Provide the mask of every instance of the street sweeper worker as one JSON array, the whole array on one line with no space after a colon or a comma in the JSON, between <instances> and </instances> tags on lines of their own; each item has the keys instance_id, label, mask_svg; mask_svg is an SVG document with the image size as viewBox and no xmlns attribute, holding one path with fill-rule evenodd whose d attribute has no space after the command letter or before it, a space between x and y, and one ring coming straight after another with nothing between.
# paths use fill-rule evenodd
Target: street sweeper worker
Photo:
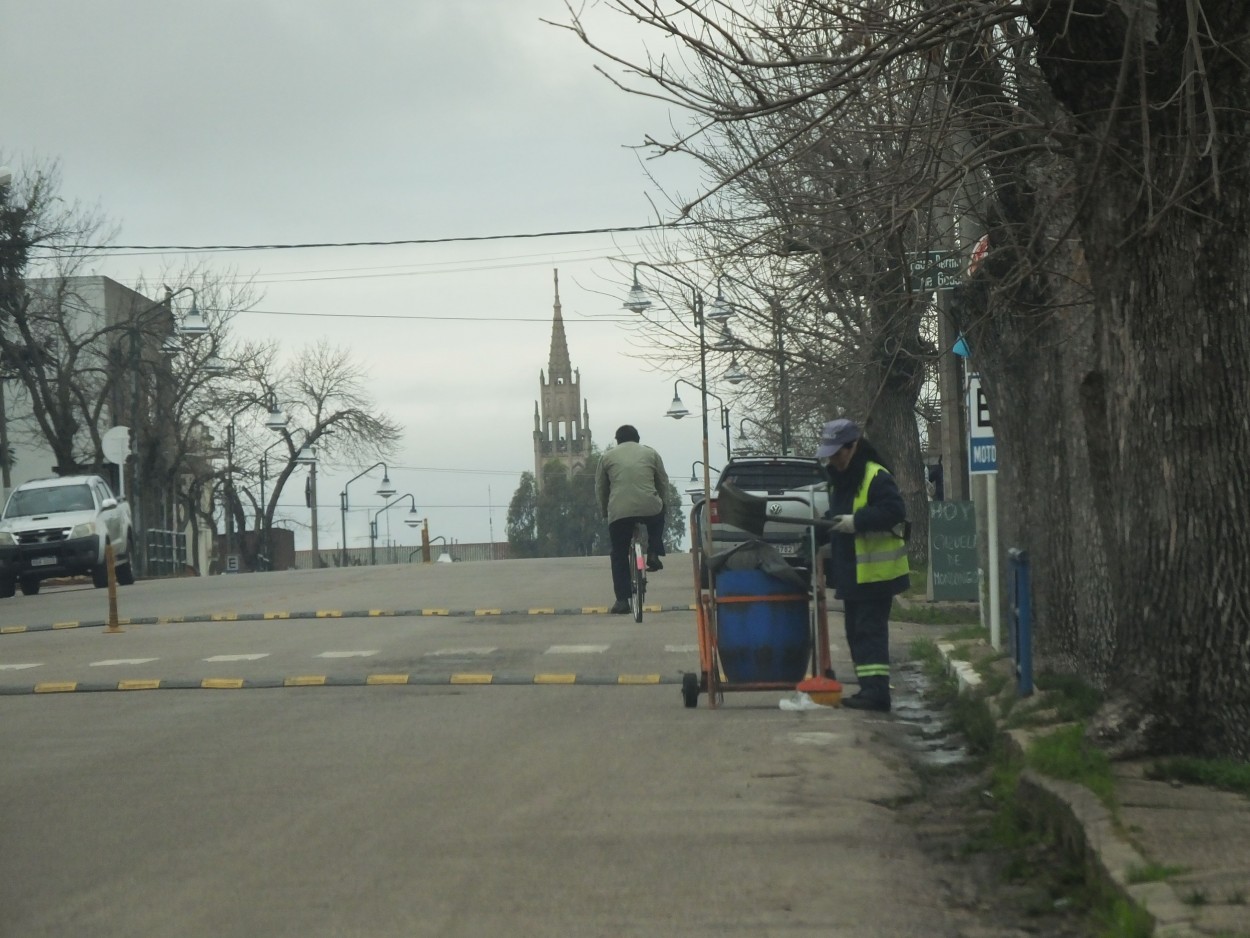
<instances>
[{"instance_id":1,"label":"street sweeper worker","mask_svg":"<svg viewBox=\"0 0 1250 938\"><path fill-rule=\"evenodd\" d=\"M846 639L861 689L854 695L843 699L843 707L886 712L891 708L889 653L889 615L894 597L909 587L909 570L905 537L906 505L894 479L879 454L852 419L842 418L825 423L815 456L824 467L829 480L830 556L826 564L826 576L844 605Z\"/></svg>"}]
</instances>

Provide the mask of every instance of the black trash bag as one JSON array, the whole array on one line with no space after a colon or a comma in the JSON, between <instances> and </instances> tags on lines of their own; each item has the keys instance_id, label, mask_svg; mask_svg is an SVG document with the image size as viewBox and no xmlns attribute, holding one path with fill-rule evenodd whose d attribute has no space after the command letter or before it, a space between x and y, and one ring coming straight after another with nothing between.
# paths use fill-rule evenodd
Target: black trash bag
<instances>
[{"instance_id":1,"label":"black trash bag","mask_svg":"<svg viewBox=\"0 0 1250 938\"><path fill-rule=\"evenodd\" d=\"M800 573L791 566L777 549L767 542L756 539L750 539L727 550L710 555L707 560L707 566L713 576L723 570L758 570L805 591L809 584Z\"/></svg>"}]
</instances>

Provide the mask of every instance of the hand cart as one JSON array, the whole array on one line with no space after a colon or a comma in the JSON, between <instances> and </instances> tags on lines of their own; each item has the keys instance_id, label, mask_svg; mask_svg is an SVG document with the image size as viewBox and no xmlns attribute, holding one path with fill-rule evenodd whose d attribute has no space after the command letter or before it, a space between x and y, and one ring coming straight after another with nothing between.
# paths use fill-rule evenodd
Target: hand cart
<instances>
[{"instance_id":1,"label":"hand cart","mask_svg":"<svg viewBox=\"0 0 1250 938\"><path fill-rule=\"evenodd\" d=\"M725 691L753 691L794 690L805 676L834 678L829 651L827 607L823 565L817 561L816 530L830 526L826 520L814 518L786 518L767 515L769 499L748 494L726 482L718 490L719 518L762 538L765 520L808 525L808 556L811 560L806 591L788 586L744 593L739 589L718 590L718 576L710 569L699 527L702 502L691 510L691 528L696 617L700 671L683 674L682 695L686 708L696 708L700 692L708 695L709 708L719 707ZM729 647L723 644L728 632L721 627L732 619L741 624L744 615L766 628L774 621L790 622L787 628L794 628L793 618L799 603L804 604L806 631L805 662L800 663L797 677L792 660L787 663L790 672L781 678L761 679L748 663L745 670L740 666L744 651L748 660L754 651L765 649L741 648L741 633L730 656L739 659L726 668ZM811 506L810 502L794 495L770 501L796 501ZM747 645L752 640L747 629Z\"/></svg>"}]
</instances>

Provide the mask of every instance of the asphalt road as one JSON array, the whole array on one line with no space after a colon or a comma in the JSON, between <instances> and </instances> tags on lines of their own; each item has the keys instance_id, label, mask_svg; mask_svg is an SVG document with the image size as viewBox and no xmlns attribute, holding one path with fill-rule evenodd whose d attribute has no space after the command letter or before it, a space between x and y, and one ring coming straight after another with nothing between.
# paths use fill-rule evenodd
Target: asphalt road
<instances>
[{"instance_id":1,"label":"asphalt road","mask_svg":"<svg viewBox=\"0 0 1250 938\"><path fill-rule=\"evenodd\" d=\"M777 692L727 694L722 709L685 709L673 679L697 666L693 612L665 611L643 621L591 611L611 599L605 559L600 558L315 571L140 584L121 590L122 616L160 619L112 634L99 627L34 628L100 619L103 591L71 588L0 602L0 687L14 691L0 697L0 936L187 936L788 935L954 936L961 933L944 904L940 878L889 806L915 785L899 755L876 737L881 718L846 710L782 711ZM303 677L354 682L349 686L32 693L27 685L149 686L230 677L259 681ZM652 581L651 600L667 608L693 600L688 558L678 555ZM510 676L517 682L451 683L451 675ZM369 676L402 674L430 682L365 684ZM260 612L313 613L310 617L239 619Z\"/></svg>"}]
</instances>

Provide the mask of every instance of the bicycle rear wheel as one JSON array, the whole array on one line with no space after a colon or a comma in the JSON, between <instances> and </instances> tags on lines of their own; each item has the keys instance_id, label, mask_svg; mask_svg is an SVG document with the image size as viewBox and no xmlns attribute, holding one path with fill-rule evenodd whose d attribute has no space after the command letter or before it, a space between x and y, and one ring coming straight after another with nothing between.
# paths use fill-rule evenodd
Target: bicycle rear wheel
<instances>
[{"instance_id":1,"label":"bicycle rear wheel","mask_svg":"<svg viewBox=\"0 0 1250 938\"><path fill-rule=\"evenodd\" d=\"M630 558L631 592L630 603L635 623L643 622L643 609L645 601L646 583L646 556L647 538L645 526L636 524L630 546Z\"/></svg>"}]
</instances>

